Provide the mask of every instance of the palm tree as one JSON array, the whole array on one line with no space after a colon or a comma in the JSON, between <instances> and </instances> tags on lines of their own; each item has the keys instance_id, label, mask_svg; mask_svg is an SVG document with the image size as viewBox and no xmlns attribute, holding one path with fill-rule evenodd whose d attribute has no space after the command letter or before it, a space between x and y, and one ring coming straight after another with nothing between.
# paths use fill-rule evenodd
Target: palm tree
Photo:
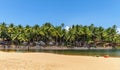
<instances>
[{"instance_id":1,"label":"palm tree","mask_svg":"<svg viewBox=\"0 0 120 70\"><path fill-rule=\"evenodd\" d=\"M53 36L52 32L54 31L54 26L50 23L46 23L41 26L41 27L44 32L45 38L44 38L46 43L48 44L51 40L52 42L52 36Z\"/></svg>"},{"instance_id":2,"label":"palm tree","mask_svg":"<svg viewBox=\"0 0 120 70\"><path fill-rule=\"evenodd\" d=\"M14 24L12 23L8 26L7 30L7 34L8 32L9 39L8 39L10 44L13 44L13 40L12 39L14 38L15 28Z\"/></svg>"},{"instance_id":3,"label":"palm tree","mask_svg":"<svg viewBox=\"0 0 120 70\"><path fill-rule=\"evenodd\" d=\"M7 26L4 22L0 24L0 37L3 41L8 40L6 41L11 41L11 43L14 43L16 45L21 45L23 42L27 42L29 44L35 42L44 41L48 46L49 44L49 42L53 42L57 45L62 45L62 43L67 43L67 45L72 46L78 46L75 44L81 44L79 43L87 44L94 43L96 46L97 42L104 43L104 44L109 43L113 44L120 43L120 34L118 34L116 30L116 26L114 24L112 27L106 28L106 29L102 27L98 27L94 26L94 24L89 25L91 26L74 25L72 27L71 26L67 32L64 28L64 24L62 22L62 24L58 26L54 26L50 23L46 23L41 26L40 26L37 24L33 26L26 25L24 28L22 25L15 26L12 22L10 25ZM28 48L29 50L29 47Z\"/></svg>"},{"instance_id":4,"label":"palm tree","mask_svg":"<svg viewBox=\"0 0 120 70\"><path fill-rule=\"evenodd\" d=\"M33 38L34 40L32 41L37 41L38 43L39 39L39 24L38 26L37 24L33 26L33 35L34 33Z\"/></svg>"},{"instance_id":5,"label":"palm tree","mask_svg":"<svg viewBox=\"0 0 120 70\"><path fill-rule=\"evenodd\" d=\"M16 46L21 44L25 39L24 34L24 30L22 25L18 25L17 27L16 25L14 32L12 36L13 38L12 39L16 45Z\"/></svg>"},{"instance_id":6,"label":"palm tree","mask_svg":"<svg viewBox=\"0 0 120 70\"><path fill-rule=\"evenodd\" d=\"M6 23L2 22L4 23L1 23L0 28L0 37L1 37L3 41L8 37L7 32L7 30Z\"/></svg>"}]
</instances>

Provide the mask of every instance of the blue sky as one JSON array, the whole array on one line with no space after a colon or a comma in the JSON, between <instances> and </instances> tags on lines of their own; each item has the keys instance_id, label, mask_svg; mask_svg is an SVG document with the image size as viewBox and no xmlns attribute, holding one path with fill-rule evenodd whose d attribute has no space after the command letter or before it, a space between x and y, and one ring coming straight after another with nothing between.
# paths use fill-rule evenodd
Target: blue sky
<instances>
[{"instance_id":1,"label":"blue sky","mask_svg":"<svg viewBox=\"0 0 120 70\"><path fill-rule=\"evenodd\" d=\"M16 25L20 24L22 25L26 25L28 24L32 26L35 24L37 24L41 25L46 22L50 22L54 25L61 25L59 24L63 23L67 26L70 26L74 24L90 25L92 23L96 25L94 26L102 26L106 28L107 27L109 27L113 25L117 25L117 27L120 27L120 0L0 0L0 22L6 22L7 24L12 23L14 23Z\"/></svg>"}]
</instances>

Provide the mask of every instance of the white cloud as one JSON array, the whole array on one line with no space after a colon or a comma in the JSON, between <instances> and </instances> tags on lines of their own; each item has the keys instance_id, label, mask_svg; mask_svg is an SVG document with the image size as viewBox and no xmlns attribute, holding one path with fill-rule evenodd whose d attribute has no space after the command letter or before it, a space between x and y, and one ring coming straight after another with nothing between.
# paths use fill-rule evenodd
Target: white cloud
<instances>
[{"instance_id":1,"label":"white cloud","mask_svg":"<svg viewBox=\"0 0 120 70\"><path fill-rule=\"evenodd\" d=\"M65 29L68 31L70 27L69 26L65 26Z\"/></svg>"},{"instance_id":2,"label":"white cloud","mask_svg":"<svg viewBox=\"0 0 120 70\"><path fill-rule=\"evenodd\" d=\"M117 31L120 35L120 28L117 28Z\"/></svg>"}]
</instances>

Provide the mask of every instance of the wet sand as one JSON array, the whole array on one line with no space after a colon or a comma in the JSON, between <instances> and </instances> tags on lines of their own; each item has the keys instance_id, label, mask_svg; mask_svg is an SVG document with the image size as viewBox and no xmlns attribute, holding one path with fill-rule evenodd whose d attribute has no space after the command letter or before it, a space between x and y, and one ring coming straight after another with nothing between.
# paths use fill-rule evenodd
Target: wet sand
<instances>
[{"instance_id":1,"label":"wet sand","mask_svg":"<svg viewBox=\"0 0 120 70\"><path fill-rule=\"evenodd\" d=\"M74 56L62 55L47 53L22 53L6 52L0 52L0 70L120 70L120 66L119 68L120 62L120 58L113 58L111 57L107 58L101 57L85 56Z\"/></svg>"}]
</instances>

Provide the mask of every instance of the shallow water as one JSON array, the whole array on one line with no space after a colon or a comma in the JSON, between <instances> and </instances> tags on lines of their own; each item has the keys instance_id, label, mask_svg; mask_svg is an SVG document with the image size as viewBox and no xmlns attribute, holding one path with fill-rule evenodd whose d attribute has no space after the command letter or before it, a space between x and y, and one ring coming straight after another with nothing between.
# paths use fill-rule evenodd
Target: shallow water
<instances>
[{"instance_id":1,"label":"shallow water","mask_svg":"<svg viewBox=\"0 0 120 70\"><path fill-rule=\"evenodd\" d=\"M85 55L90 56L101 56L108 55L112 57L120 57L120 49L103 49L105 50L101 49L94 49L80 50L74 50L68 49L70 50L66 49L68 50L46 50L36 49L22 50L12 50L8 49L10 50L3 50L1 51L12 52L17 52L21 53L30 52L42 52L53 53L58 54L71 55L83 55L87 56Z\"/></svg>"}]
</instances>

